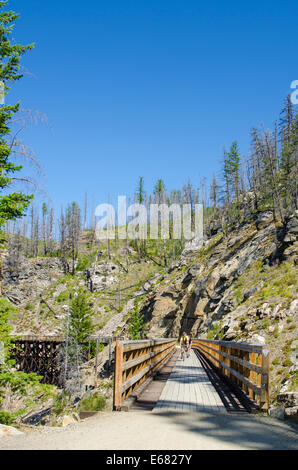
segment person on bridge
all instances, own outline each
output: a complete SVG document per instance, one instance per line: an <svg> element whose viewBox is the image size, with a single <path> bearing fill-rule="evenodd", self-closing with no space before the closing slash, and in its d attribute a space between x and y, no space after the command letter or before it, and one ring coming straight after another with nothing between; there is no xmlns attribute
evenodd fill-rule
<svg viewBox="0 0 298 470"><path fill-rule="evenodd" d="M186 352L187 356L188 358L190 354L190 352L189 354L190 346L190 338L191 337L187 336L186 332L183 332L183 334L180 340L181 356L181 360L183 357L183 352Z"/></svg>

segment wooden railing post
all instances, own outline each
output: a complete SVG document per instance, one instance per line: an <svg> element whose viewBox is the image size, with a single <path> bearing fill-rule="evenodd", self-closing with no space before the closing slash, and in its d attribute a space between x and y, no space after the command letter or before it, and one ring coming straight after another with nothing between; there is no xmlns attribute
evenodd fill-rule
<svg viewBox="0 0 298 470"><path fill-rule="evenodd" d="M262 388L261 393L261 399L260 408L264 411L268 411L269 407L269 379L270 357L270 352L268 347L264 347L262 350L262 364L261 385Z"/></svg>
<svg viewBox="0 0 298 470"><path fill-rule="evenodd" d="M256 381L256 373L254 370L250 370L249 380L254 384L258 383ZM250 353L250 357L249 359L251 364L256 365L256 357L257 357L256 353ZM249 389L249 396L253 401L255 398L255 392L251 389Z"/></svg>
<svg viewBox="0 0 298 470"><path fill-rule="evenodd" d="M229 367L231 367L231 362L230 358L226 358L225 361L226 365ZM227 370L224 371L228 378L232 377L231 376L230 372ZM227 348L226 350L229 355L231 355L231 348Z"/></svg>
<svg viewBox="0 0 298 470"><path fill-rule="evenodd" d="M123 344L119 341L116 342L115 353L115 361L114 384L114 397L113 404L114 410L120 410L121 408L122 396L122 375L123 353Z"/></svg>

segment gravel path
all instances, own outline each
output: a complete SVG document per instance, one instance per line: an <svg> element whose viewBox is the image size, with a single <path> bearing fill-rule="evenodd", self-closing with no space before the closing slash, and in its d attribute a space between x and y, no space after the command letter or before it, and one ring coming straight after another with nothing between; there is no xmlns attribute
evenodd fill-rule
<svg viewBox="0 0 298 470"><path fill-rule="evenodd" d="M113 334L123 321L123 319L127 313L133 309L134 308L134 304L135 298L132 298L125 304L121 312L113 316L101 330L98 331L99 335L104 336L113 336ZM142 291L137 291L134 295L136 296L146 294L146 290L140 290Z"/></svg>
<svg viewBox="0 0 298 470"><path fill-rule="evenodd" d="M146 281L143 287L138 291L134 292L133 296L134 297L127 301L120 313L114 315L107 323L98 333L102 336L113 336L114 331L122 324L124 316L130 311L134 308L135 298L142 295L147 294L153 283L155 283L158 279L163 277L160 275L156 275Z"/></svg>
<svg viewBox="0 0 298 470"><path fill-rule="evenodd" d="M123 321L123 317L131 310L132 310L134 305L134 301L135 300L131 299L125 305L123 309L120 313L114 315L101 330L97 333L101 336L112 336L115 331Z"/></svg>
<svg viewBox="0 0 298 470"><path fill-rule="evenodd" d="M129 412L117 412L103 413L65 428L49 428L31 431L27 435L7 437L0 439L0 450L71 450L75 449L94 450L179 450L183 449L204 450L262 450L291 450L298 449L297 427L291 426L279 421L269 418L262 418L251 415L232 416L227 414L197 413L188 414L176 413L166 413L154 414L150 412L136 411Z"/></svg>

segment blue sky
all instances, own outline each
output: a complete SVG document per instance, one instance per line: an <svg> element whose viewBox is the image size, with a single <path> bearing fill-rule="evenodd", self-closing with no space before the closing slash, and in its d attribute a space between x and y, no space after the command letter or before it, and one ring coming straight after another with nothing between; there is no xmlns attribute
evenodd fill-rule
<svg viewBox="0 0 298 470"><path fill-rule="evenodd" d="M210 179L214 170L219 175L223 146L229 146L236 138L243 153L249 150L249 132L252 126L262 124L269 128L278 117L283 99L290 90L291 81L298 79L297 60L297 30L298 0L273 1L255 0L246 1L152 0L108 0L70 1L10 0L9 8L21 14L14 31L15 41L25 43L35 42L35 48L22 59L27 75L14 86L6 101L13 102L21 100L22 106L47 114L49 126L39 125L24 132L22 138L33 149L46 171L47 179L44 184L56 208L73 200L83 201L85 192L98 204L121 194L133 194L139 176L145 176L145 189L150 191L158 178L163 178L168 189L181 187L189 178L196 187L201 176Z"/></svg>

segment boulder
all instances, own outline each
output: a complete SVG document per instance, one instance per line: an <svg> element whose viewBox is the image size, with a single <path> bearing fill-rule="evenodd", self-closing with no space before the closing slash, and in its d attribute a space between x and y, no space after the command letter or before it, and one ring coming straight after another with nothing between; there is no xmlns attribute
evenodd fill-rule
<svg viewBox="0 0 298 470"><path fill-rule="evenodd" d="M294 235L298 236L298 218L296 217L294 217L288 222L287 227L287 232Z"/></svg>
<svg viewBox="0 0 298 470"><path fill-rule="evenodd" d="M226 341L231 341L235 339L236 339L237 335L237 333L233 328L229 328L227 332L224 335L223 339Z"/></svg>
<svg viewBox="0 0 298 470"><path fill-rule="evenodd" d="M181 266L180 262L175 262L174 264L173 262L168 270L168 273L170 273L174 271L175 270L179 269Z"/></svg>
<svg viewBox="0 0 298 470"><path fill-rule="evenodd" d="M254 334L251 338L246 341L249 343L257 344L261 345L265 345L266 344L266 340L263 336L256 334Z"/></svg>
<svg viewBox="0 0 298 470"><path fill-rule="evenodd" d="M269 416L276 419L283 420L285 419L285 409L283 408L271 408L273 409L269 409Z"/></svg>
<svg viewBox="0 0 298 470"><path fill-rule="evenodd" d="M284 405L285 408L296 407L298 406L298 391L284 391L286 392L279 393L277 396L277 402L283 405Z"/></svg>
<svg viewBox="0 0 298 470"><path fill-rule="evenodd" d="M298 220L297 216L293 216L289 221L286 228L286 234L284 238L284 242L288 243L292 243L296 241L298 236Z"/></svg>
<svg viewBox="0 0 298 470"><path fill-rule="evenodd" d="M292 301L290 305L289 312L291 315L296 314L298 313L298 299L296 299Z"/></svg>
<svg viewBox="0 0 298 470"><path fill-rule="evenodd" d="M196 317L205 317L206 315L205 308L208 303L208 299L206 298L202 298L204 299L200 299L196 306L195 311L194 313Z"/></svg>
<svg viewBox="0 0 298 470"><path fill-rule="evenodd" d="M71 424L74 424L81 420L80 419L79 415L77 413L73 413L70 415L65 415L58 418L57 422L63 427L65 427Z"/></svg>
<svg viewBox="0 0 298 470"><path fill-rule="evenodd" d="M298 406L295 407L285 408L285 415L286 419L288 419L297 423L298 423Z"/></svg>
<svg viewBox="0 0 298 470"><path fill-rule="evenodd" d="M24 433L11 426L4 425L0 424L0 437L13 436L23 435Z"/></svg>
<svg viewBox="0 0 298 470"><path fill-rule="evenodd" d="M240 241L241 241L242 238L239 236L235 237L233 237L228 243L228 247L231 248Z"/></svg>
<svg viewBox="0 0 298 470"><path fill-rule="evenodd" d="M260 319L266 317L270 317L272 312L271 307L268 303L265 303L259 307L256 312L256 316L260 318Z"/></svg>
<svg viewBox="0 0 298 470"><path fill-rule="evenodd" d="M171 298L167 297L160 297L162 298L157 298L154 304L153 310L152 313L152 317L161 317L159 316L170 318L175 318L175 314L178 308L177 305Z"/></svg>
<svg viewBox="0 0 298 470"><path fill-rule="evenodd" d="M203 246L204 242L205 241L201 238L195 238L195 239L191 241L186 243L183 251L182 256L184 256L193 252L197 251Z"/></svg>
<svg viewBox="0 0 298 470"><path fill-rule="evenodd" d="M182 282L183 285L188 285L192 280L194 278L198 275L200 274L202 268L200 264L194 264L188 269L187 273L183 279Z"/></svg>
<svg viewBox="0 0 298 470"><path fill-rule="evenodd" d="M256 220L256 223L259 225L266 223L267 223L271 220L273 215L272 212L268 211L269 212L259 214Z"/></svg>

